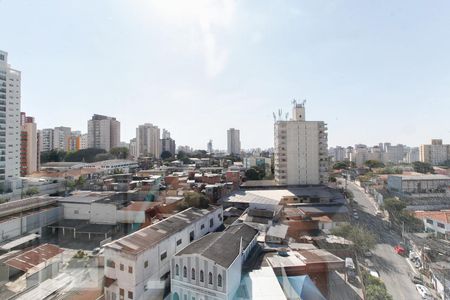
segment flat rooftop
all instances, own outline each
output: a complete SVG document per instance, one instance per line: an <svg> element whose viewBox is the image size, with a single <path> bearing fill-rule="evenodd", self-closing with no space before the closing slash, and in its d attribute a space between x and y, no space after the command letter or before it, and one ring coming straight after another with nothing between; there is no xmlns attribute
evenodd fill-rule
<svg viewBox="0 0 450 300"><path fill-rule="evenodd" d="M389 175L389 177L399 177L403 179L401 180L449 180L450 182L450 177L445 175L437 174L424 174L422 175Z"/></svg>
<svg viewBox="0 0 450 300"><path fill-rule="evenodd" d="M110 202L114 202L113 198L116 193L117 192L99 192L83 191L79 191L74 193L70 196L58 199L58 202L63 203L69 203L88 204L96 202L103 202L105 203Z"/></svg>

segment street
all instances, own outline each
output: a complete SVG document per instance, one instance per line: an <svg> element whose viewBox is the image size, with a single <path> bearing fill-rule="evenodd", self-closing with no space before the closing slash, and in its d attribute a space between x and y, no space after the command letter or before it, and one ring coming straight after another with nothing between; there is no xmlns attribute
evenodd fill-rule
<svg viewBox="0 0 450 300"><path fill-rule="evenodd" d="M420 300L421 298L416 290L415 286L410 279L408 274L414 271L408 263L407 258L399 255L393 250L394 246L401 242L402 238L394 232L392 232L384 227L381 218L376 216L377 209L373 200L356 185L348 180L347 187L353 194L355 199L358 203L357 208L359 219L353 221L365 226L374 233L378 238L377 244L373 251L373 256L371 260L375 268L380 274L380 278L385 284L388 291L395 300Z"/></svg>

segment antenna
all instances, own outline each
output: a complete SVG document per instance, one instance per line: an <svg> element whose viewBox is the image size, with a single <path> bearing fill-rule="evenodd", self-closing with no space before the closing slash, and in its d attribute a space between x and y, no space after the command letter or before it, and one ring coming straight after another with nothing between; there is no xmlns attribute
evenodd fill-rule
<svg viewBox="0 0 450 300"><path fill-rule="evenodd" d="M276 115L274 111L273 114L274 122L276 122Z"/></svg>
<svg viewBox="0 0 450 300"><path fill-rule="evenodd" d="M292 101L293 106L296 106L297 105L297 101L294 97Z"/></svg>
<svg viewBox="0 0 450 300"><path fill-rule="evenodd" d="M286 113L285 116L285 120L288 120L289 113Z"/></svg>
<svg viewBox="0 0 450 300"><path fill-rule="evenodd" d="M302 103L303 107L305 106L306 100L305 98Z"/></svg>

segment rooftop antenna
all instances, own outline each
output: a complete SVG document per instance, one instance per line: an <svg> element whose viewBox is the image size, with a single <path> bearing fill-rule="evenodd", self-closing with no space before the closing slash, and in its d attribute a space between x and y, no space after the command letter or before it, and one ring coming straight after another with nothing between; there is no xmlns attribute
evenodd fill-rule
<svg viewBox="0 0 450 300"><path fill-rule="evenodd" d="M294 97L292 101L293 106L296 106L297 105L297 101Z"/></svg>
<svg viewBox="0 0 450 300"><path fill-rule="evenodd" d="M273 114L274 122L276 122L276 115L273 111Z"/></svg>
<svg viewBox="0 0 450 300"><path fill-rule="evenodd" d="M303 108L304 107L306 102L306 99L304 99L302 103Z"/></svg>
<svg viewBox="0 0 450 300"><path fill-rule="evenodd" d="M286 113L285 116L285 120L288 120L289 113Z"/></svg>

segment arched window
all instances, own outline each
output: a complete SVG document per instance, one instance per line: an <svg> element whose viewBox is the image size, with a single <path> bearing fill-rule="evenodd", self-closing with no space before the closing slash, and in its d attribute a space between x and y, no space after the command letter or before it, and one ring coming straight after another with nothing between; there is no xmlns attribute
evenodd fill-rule
<svg viewBox="0 0 450 300"><path fill-rule="evenodd" d="M200 282L204 282L204 273L202 269L200 272Z"/></svg>
<svg viewBox="0 0 450 300"><path fill-rule="evenodd" d="M222 287L222 276L220 275L218 275L218 280L217 278L218 282L217 285L218 283L218 287Z"/></svg>
<svg viewBox="0 0 450 300"><path fill-rule="evenodd" d="M196 269L192 268L191 273L191 279L194 280L195 280L195 270Z"/></svg>
<svg viewBox="0 0 450 300"><path fill-rule="evenodd" d="M179 276L179 266L180 265L176 264L176 275Z"/></svg>
<svg viewBox="0 0 450 300"><path fill-rule="evenodd" d="M213 284L213 277L211 272L209 272L209 274L208 278L209 276L208 280L209 284Z"/></svg>
<svg viewBox="0 0 450 300"><path fill-rule="evenodd" d="M186 279L187 275L187 270L186 265L183 269L183 277L185 277Z"/></svg>

